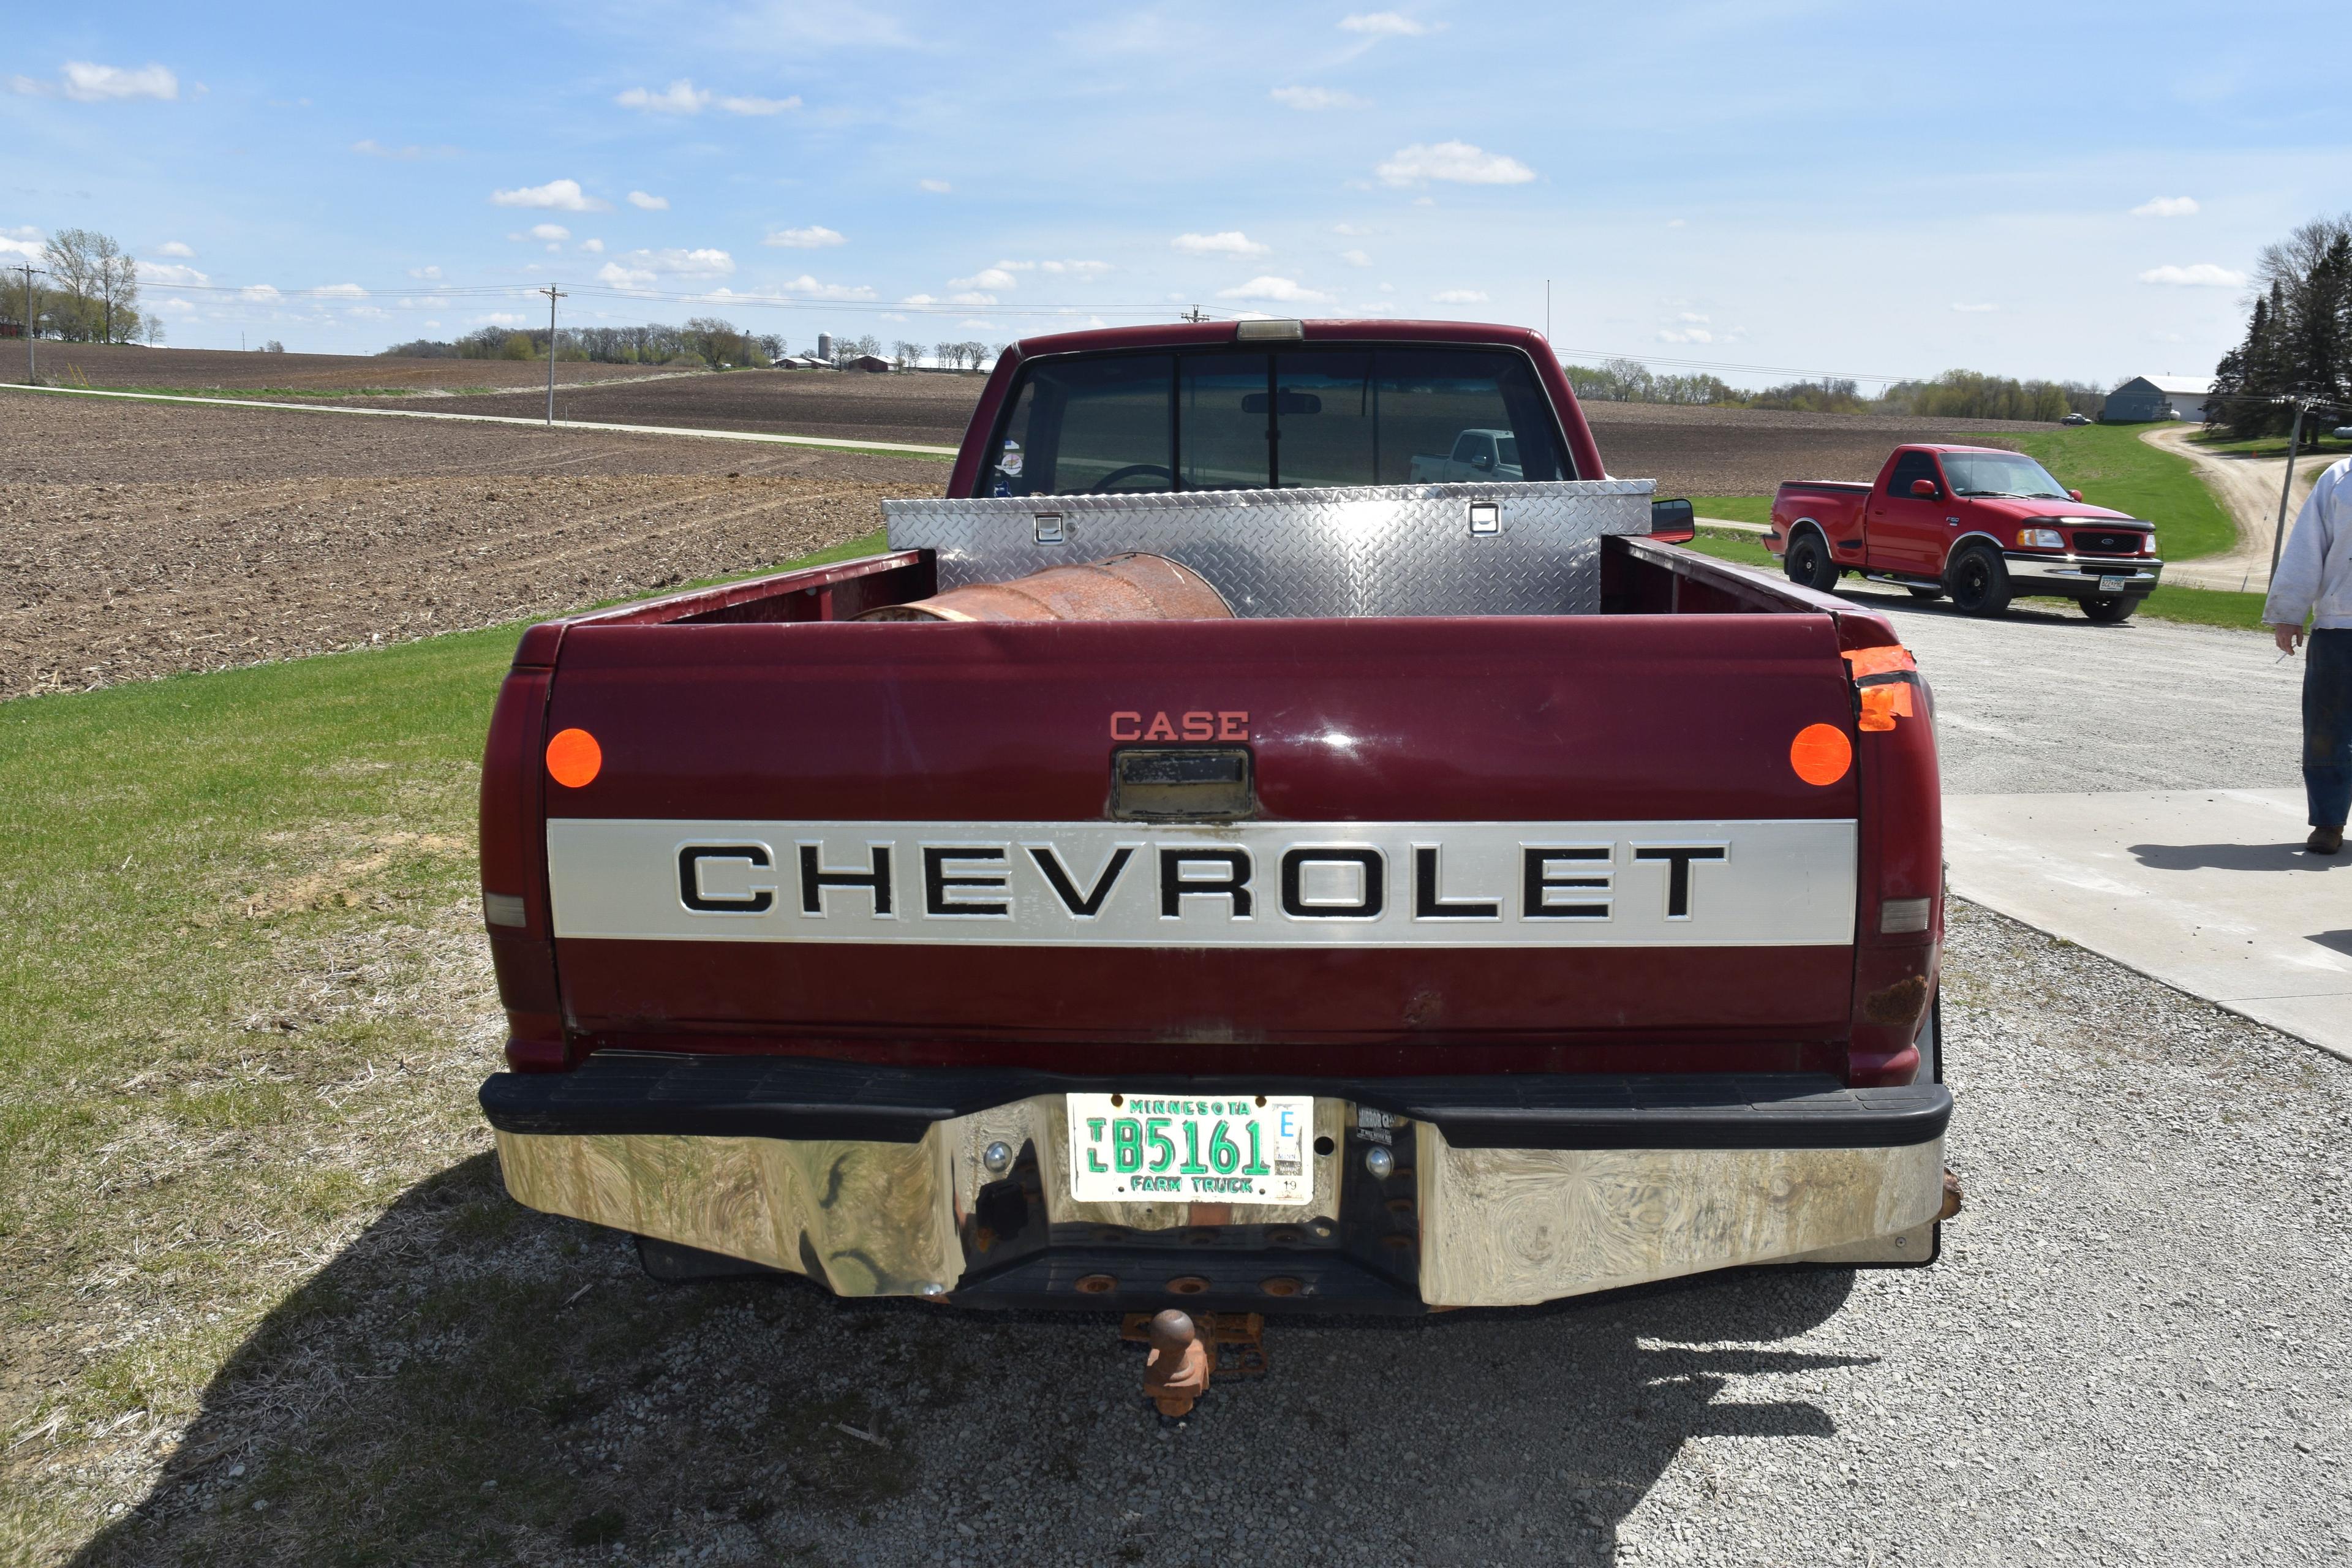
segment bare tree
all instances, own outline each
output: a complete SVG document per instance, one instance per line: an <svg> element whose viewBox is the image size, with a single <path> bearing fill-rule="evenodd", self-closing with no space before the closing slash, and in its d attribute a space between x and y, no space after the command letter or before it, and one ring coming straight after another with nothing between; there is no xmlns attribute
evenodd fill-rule
<svg viewBox="0 0 2352 1568"><path fill-rule="evenodd" d="M945 342L939 342L932 344L932 353L935 363L941 368L952 368L954 344Z"/></svg>
<svg viewBox="0 0 2352 1568"><path fill-rule="evenodd" d="M109 342L133 342L139 330L137 262L110 237L100 236L96 249L98 264L97 282L102 319L102 341Z"/></svg>

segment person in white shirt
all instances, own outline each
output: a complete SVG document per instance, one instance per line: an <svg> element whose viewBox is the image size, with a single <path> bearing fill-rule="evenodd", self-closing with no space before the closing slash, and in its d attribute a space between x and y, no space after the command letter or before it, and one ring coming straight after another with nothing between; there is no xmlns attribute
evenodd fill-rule
<svg viewBox="0 0 2352 1568"><path fill-rule="evenodd" d="M2312 831L2305 847L2315 855L2333 855L2341 848L2348 807L2352 807L2352 458L2345 458L2324 469L2300 513L2273 574L2263 613L2281 651L2291 656L2305 644L2305 621L2311 621L2303 693L2304 744L2303 763Z"/></svg>

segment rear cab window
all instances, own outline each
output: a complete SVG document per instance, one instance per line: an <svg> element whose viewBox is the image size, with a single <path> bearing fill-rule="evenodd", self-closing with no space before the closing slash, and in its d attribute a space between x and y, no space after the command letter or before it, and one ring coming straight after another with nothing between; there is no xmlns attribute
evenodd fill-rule
<svg viewBox="0 0 2352 1568"><path fill-rule="evenodd" d="M1481 454L1495 479L1544 480L1575 478L1549 400L1527 357L1510 349L1307 344L1276 351L1202 350L1080 355L1041 360L1025 366L994 437L995 459L980 479L979 495L1049 496L1411 483L1414 462Z"/></svg>
<svg viewBox="0 0 2352 1568"><path fill-rule="evenodd" d="M1885 493L1891 497L1911 498L1913 481L1923 478L1934 482L1940 493L1943 482L1933 455L1923 450L1910 450L1899 454L1890 470Z"/></svg>

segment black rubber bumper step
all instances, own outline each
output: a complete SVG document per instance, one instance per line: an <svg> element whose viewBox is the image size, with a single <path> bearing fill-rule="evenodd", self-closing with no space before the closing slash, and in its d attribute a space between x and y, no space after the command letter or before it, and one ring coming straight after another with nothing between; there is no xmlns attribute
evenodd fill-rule
<svg viewBox="0 0 2352 1568"><path fill-rule="evenodd" d="M1336 1098L1438 1126L1454 1147L1578 1150L1650 1148L1711 1150L1910 1147L1942 1136L1952 1103L1941 1084L1851 1089L1829 1073L1617 1075L1529 1074L1365 1079L1127 1074L1098 1078L1003 1068L904 1068L817 1058L605 1051L565 1073L493 1075L481 1085L480 1104L493 1127L507 1132L549 1134L657 1134L917 1142L933 1123L1038 1094L1119 1091L1173 1095L1295 1094Z"/></svg>

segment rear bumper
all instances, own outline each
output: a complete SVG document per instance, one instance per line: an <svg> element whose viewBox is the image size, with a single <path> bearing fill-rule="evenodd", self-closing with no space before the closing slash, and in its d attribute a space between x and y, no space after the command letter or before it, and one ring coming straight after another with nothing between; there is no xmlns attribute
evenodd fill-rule
<svg viewBox="0 0 2352 1568"><path fill-rule="evenodd" d="M2013 592L2032 595L2056 595L2074 597L2089 597L2115 592L2143 595L2152 591L2159 581L2164 563L2141 557L2118 558L2005 551L2003 560ZM2102 588L2103 579L2121 579L2117 589Z"/></svg>
<svg viewBox="0 0 2352 1568"><path fill-rule="evenodd" d="M842 1295L910 1295L974 1306L1143 1310L1168 1305L1265 1310L1421 1311L1431 1308L1526 1304L1732 1266L1826 1254L1846 1261L1927 1261L1951 1100L1940 1085L1851 1090L1824 1075L1316 1079L1098 1081L1023 1071L895 1068L795 1058L663 1057L604 1053L568 1074L493 1076L481 1089L510 1193L524 1205L810 1277ZM1113 1088L1140 1091L1313 1093L1319 1134L1313 1203L1297 1207L1079 1203L1071 1196L1065 1092ZM981 1151L1000 1141L1017 1153L1001 1176L983 1168ZM1377 1143L1395 1156L1390 1176L1374 1179L1361 1156Z"/></svg>

